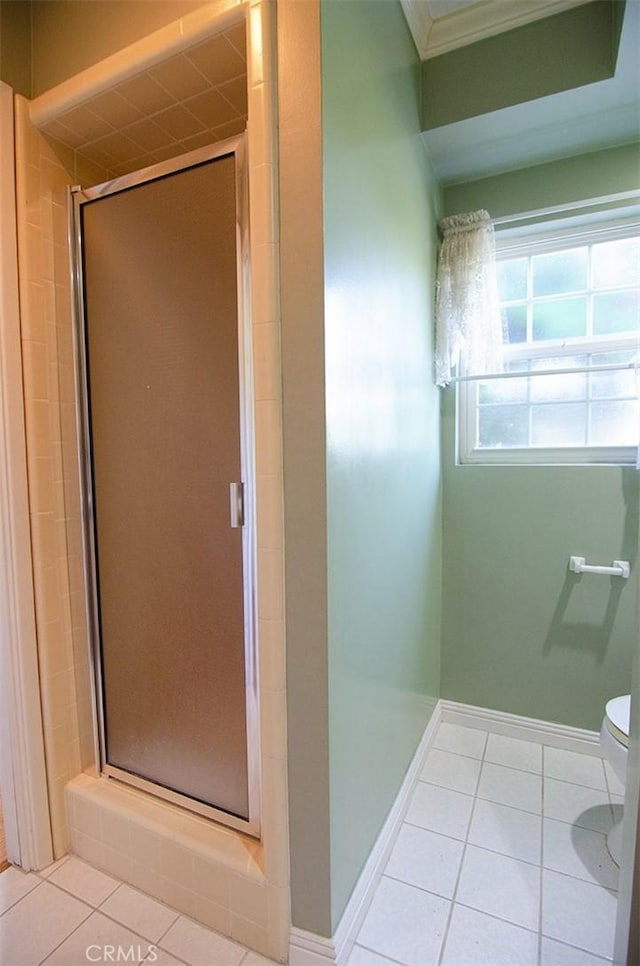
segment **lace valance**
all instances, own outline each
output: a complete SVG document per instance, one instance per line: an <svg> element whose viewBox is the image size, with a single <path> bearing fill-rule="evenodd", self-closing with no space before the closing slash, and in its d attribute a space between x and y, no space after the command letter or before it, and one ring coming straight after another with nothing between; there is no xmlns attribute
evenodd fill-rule
<svg viewBox="0 0 640 966"><path fill-rule="evenodd" d="M483 210L445 218L439 222L444 238L439 258L436 286L436 346L435 355L436 385L445 386L452 380L452 370L457 364L464 349L467 374L481 375L485 373L502 371L502 355L503 333L496 278L494 229L489 214Z"/></svg>

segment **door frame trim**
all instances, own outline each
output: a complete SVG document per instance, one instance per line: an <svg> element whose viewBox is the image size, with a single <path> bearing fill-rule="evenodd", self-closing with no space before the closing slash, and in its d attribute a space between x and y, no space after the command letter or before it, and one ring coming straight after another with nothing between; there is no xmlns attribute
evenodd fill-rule
<svg viewBox="0 0 640 966"><path fill-rule="evenodd" d="M8 860L27 870L44 868L53 861L39 679L24 410L18 270L13 115L13 90L0 81L0 207L3 213L0 261L0 303L2 318L0 337L0 552L4 575L0 585L0 777Z"/></svg>
<svg viewBox="0 0 640 966"><path fill-rule="evenodd" d="M238 830L257 837L261 835L260 724L257 649L257 573L255 441L249 275L249 218L246 137L242 134L87 189L76 187L70 189L72 200L72 266L74 301L74 346L79 449L78 454L81 478L85 596L90 639L92 686L94 705L96 766L103 777L119 780ZM97 582L88 393L86 361L83 267L80 211L83 204L230 155L235 156L238 323L238 342L240 453L242 480L245 485L244 522L242 534L245 676L248 798L249 816L248 820L194 799L107 763L106 752Z"/></svg>

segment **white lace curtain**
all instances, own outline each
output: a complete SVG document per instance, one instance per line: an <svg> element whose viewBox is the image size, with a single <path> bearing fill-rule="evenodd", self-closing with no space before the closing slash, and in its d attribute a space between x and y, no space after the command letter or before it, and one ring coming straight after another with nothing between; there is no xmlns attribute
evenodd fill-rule
<svg viewBox="0 0 640 966"><path fill-rule="evenodd" d="M449 217L438 222L444 237L439 259L436 286L436 336L435 365L436 385L445 386L452 380L452 372L464 349L467 374L474 375L502 372L502 355L503 333L496 278L494 229L489 214L483 210Z"/></svg>

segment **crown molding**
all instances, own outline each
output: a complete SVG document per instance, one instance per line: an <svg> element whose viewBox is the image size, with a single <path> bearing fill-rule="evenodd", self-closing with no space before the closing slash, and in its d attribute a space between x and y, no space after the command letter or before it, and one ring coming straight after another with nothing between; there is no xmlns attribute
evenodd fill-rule
<svg viewBox="0 0 640 966"><path fill-rule="evenodd" d="M401 4L421 60L429 59L494 35L511 30L540 19L577 7L593 0L485 0L432 20L428 8L428 0L401 0Z"/></svg>
<svg viewBox="0 0 640 966"><path fill-rule="evenodd" d="M425 59L428 48L431 29L433 25L433 21L429 13L427 3L423 0L400 0L402 8L404 13L417 50L421 60Z"/></svg>

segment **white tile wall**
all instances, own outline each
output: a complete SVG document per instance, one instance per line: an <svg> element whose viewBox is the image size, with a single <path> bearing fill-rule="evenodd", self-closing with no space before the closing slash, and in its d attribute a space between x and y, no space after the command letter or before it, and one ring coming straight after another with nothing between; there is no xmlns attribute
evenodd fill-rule
<svg viewBox="0 0 640 966"><path fill-rule="evenodd" d="M238 24L152 66L92 97L81 105L62 111L44 126L44 132L71 149L88 165L96 165L106 173L105 180L139 169L244 131L247 123L247 72L243 24Z"/></svg>

